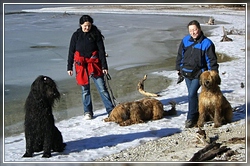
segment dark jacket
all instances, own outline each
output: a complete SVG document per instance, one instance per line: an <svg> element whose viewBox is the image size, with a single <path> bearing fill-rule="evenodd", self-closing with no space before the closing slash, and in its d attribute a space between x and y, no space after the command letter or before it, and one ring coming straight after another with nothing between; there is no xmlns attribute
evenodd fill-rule
<svg viewBox="0 0 250 166"><path fill-rule="evenodd" d="M192 71L196 71L195 74L194 78L198 78L201 73L206 70L216 70L218 73L218 69L219 65L217 63L217 57L215 51L215 47L212 41L205 36L204 35L202 31L200 36L197 41L193 41L195 40L189 35L185 36L182 40L180 44L176 61L176 70L181 71L185 69Z"/></svg>
<svg viewBox="0 0 250 166"><path fill-rule="evenodd" d="M103 37L101 33L96 27L97 26L92 25L90 32L84 33L81 28L78 28L72 35L69 47L68 58L67 70L71 70L73 69L74 57L75 52L77 51L81 54L79 55L82 56L86 58L90 58L92 54L92 52L97 51L98 51L98 58L100 59L102 67L102 69L108 69L108 67L105 54L105 49L103 41Z"/></svg>

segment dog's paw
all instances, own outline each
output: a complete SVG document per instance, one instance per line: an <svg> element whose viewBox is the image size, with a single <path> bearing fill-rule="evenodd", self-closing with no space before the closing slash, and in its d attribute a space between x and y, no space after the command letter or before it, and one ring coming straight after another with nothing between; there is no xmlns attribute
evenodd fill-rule
<svg viewBox="0 0 250 166"><path fill-rule="evenodd" d="M120 122L119 125L122 126L126 126L131 125L125 121L124 122Z"/></svg>
<svg viewBox="0 0 250 166"><path fill-rule="evenodd" d="M199 122L196 124L195 125L194 127L204 127L204 122Z"/></svg>
<svg viewBox="0 0 250 166"><path fill-rule="evenodd" d="M215 128L221 127L221 124L219 123L215 123L214 125L214 129Z"/></svg>
<svg viewBox="0 0 250 166"><path fill-rule="evenodd" d="M58 152L63 152L64 151L67 144L66 143L62 143L60 146L56 147L53 148L53 151Z"/></svg>
<svg viewBox="0 0 250 166"><path fill-rule="evenodd" d="M27 152L21 157L32 157L32 154L31 153L27 153Z"/></svg>
<svg viewBox="0 0 250 166"><path fill-rule="evenodd" d="M51 153L44 153L42 157L44 158L48 158L51 157Z"/></svg>
<svg viewBox="0 0 250 166"><path fill-rule="evenodd" d="M112 120L108 117L104 119L103 118L104 122L110 122Z"/></svg>

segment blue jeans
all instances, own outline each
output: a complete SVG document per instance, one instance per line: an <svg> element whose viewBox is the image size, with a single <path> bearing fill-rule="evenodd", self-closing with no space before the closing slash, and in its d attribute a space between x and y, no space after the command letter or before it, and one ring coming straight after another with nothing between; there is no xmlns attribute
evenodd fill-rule
<svg viewBox="0 0 250 166"><path fill-rule="evenodd" d="M197 121L199 116L198 109L198 90L200 87L199 79L191 79L185 78L186 85L188 90L188 112L187 119L189 119L195 122Z"/></svg>
<svg viewBox="0 0 250 166"><path fill-rule="evenodd" d="M111 101L111 99L107 89L104 81L104 77L90 77L92 78L97 89L100 95L106 109L106 111L108 114L113 110L114 106ZM84 114L89 113L93 116L93 109L91 95L90 88L90 84L87 85L83 86L82 87L82 100L83 104Z"/></svg>

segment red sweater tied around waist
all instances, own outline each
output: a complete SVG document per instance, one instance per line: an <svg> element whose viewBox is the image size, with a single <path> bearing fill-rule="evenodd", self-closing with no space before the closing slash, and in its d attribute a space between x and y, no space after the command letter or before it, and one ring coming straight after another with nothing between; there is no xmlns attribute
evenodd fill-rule
<svg viewBox="0 0 250 166"><path fill-rule="evenodd" d="M95 51L93 52L91 57L90 58L86 58L82 56L80 56L80 54L77 50L74 55L74 60L76 76L76 81L78 85L83 85L81 86L88 85L89 83L89 76L97 77L99 76L103 76L103 74L101 64L99 59L97 55L98 53L98 51Z"/></svg>

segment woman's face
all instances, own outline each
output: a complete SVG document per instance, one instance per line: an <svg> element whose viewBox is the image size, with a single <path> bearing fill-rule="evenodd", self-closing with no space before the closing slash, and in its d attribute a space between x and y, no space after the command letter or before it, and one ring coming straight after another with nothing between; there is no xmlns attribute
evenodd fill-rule
<svg viewBox="0 0 250 166"><path fill-rule="evenodd" d="M91 28L92 24L89 22L83 22L85 23L81 24L82 30L84 32L89 32Z"/></svg>
<svg viewBox="0 0 250 166"><path fill-rule="evenodd" d="M196 27L198 26L194 25L190 25L188 28L189 32L193 39L199 38L198 37L200 34L201 30Z"/></svg>

